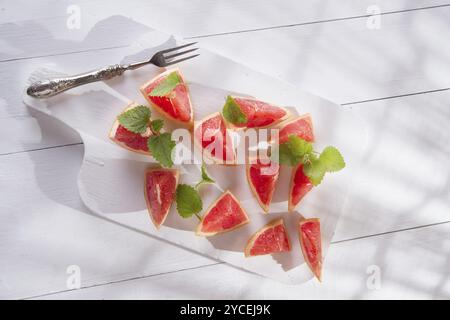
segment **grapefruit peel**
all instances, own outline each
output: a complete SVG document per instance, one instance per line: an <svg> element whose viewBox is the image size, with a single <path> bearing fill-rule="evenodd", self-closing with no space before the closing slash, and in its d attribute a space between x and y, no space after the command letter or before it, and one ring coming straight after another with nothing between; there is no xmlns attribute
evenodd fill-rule
<svg viewBox="0 0 450 320"><path fill-rule="evenodd" d="M244 97L228 95L222 110L222 114L230 127L238 129L255 128L265 128L273 126L289 118L290 114L286 109L251 97Z"/></svg>
<svg viewBox="0 0 450 320"><path fill-rule="evenodd" d="M303 170L303 166L304 165L300 164L292 168L291 178L290 182L288 204L288 211L291 212L295 210L295 208L306 195L313 187L311 180L304 174Z"/></svg>
<svg viewBox="0 0 450 320"><path fill-rule="evenodd" d="M310 269L316 278L321 282L322 278L322 254L321 241L320 220L317 218L312 218L308 219L300 219L298 227L299 239L302 253L307 264Z"/></svg>
<svg viewBox="0 0 450 320"><path fill-rule="evenodd" d="M260 159L249 159L249 160L246 166L246 172L247 180L253 195L257 200L264 213L267 214L271 203L276 184L278 179L280 166L274 162L270 162L266 164L261 163Z"/></svg>
<svg viewBox="0 0 450 320"><path fill-rule="evenodd" d="M195 123L194 128L194 143L202 152L202 156L206 157L216 164L234 165L236 160L236 156L232 138L223 116L218 111L205 117L201 120ZM220 153L217 155L217 150Z"/></svg>
<svg viewBox="0 0 450 320"><path fill-rule="evenodd" d="M132 103L121 113L117 116L109 135L111 140L117 144L129 150L153 156L163 167L173 167L172 154L176 142L172 140L171 133L167 132L160 133L165 122L161 119L151 120L151 112L149 108L145 106Z"/></svg>
<svg viewBox="0 0 450 320"><path fill-rule="evenodd" d="M184 125L191 128L194 120L193 109L188 87L179 69L177 68L172 68L156 76L140 87L140 91L149 104L155 108L159 112L167 118L173 121Z"/></svg>
<svg viewBox="0 0 450 320"><path fill-rule="evenodd" d="M232 231L250 222L250 220L247 214L240 204L236 197L228 190L227 190L214 201L203 215L196 231L197 235L206 237L213 236L217 234ZM221 205L224 205L228 211L222 212L219 211ZM208 229L208 224L217 225L215 229Z"/></svg>
<svg viewBox="0 0 450 320"><path fill-rule="evenodd" d="M152 155L148 148L147 144L148 138L153 134L150 130L140 133L136 133L128 129L119 123L119 118L122 116L128 111L138 107L142 107L147 108L144 106L140 106L135 103L130 103L118 116L114 122L111 129L110 128L109 137L113 142L122 147L133 152L139 153L147 155ZM144 111L142 113L145 118Z"/></svg>
<svg viewBox="0 0 450 320"><path fill-rule="evenodd" d="M148 212L153 223L158 230L165 221L168 215L173 201L175 197L175 190L176 190L179 178L179 171L174 169L150 168L145 171L144 180L144 194ZM152 186L149 186L150 181L158 183ZM157 208L163 210L162 212L156 212ZM166 204L161 202L166 199ZM165 196L162 191L166 191Z"/></svg>
<svg viewBox="0 0 450 320"><path fill-rule="evenodd" d="M315 142L314 128L312 120L311 114L307 113L302 115L291 118L289 118L282 122L277 125L279 132L278 143L282 143L286 142L289 136L293 134L306 141L311 142Z"/></svg>
<svg viewBox="0 0 450 320"><path fill-rule="evenodd" d="M277 219L273 220L267 224L258 231L249 239L245 248L244 253L245 257L249 257L290 251L291 249L291 244L282 217ZM271 243L262 243L265 241L271 241ZM259 252L257 250L263 250Z"/></svg>

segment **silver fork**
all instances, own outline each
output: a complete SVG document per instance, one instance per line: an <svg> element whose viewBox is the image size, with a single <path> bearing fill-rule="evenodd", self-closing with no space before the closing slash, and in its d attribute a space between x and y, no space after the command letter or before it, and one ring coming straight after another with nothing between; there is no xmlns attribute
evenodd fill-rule
<svg viewBox="0 0 450 320"><path fill-rule="evenodd" d="M166 67L198 56L199 54L192 55L175 60L174 58L197 50L199 48L194 48L179 52L175 51L191 46L197 43L195 42L159 51L152 56L152 58L146 61L123 65L118 64L109 66L104 68L77 75L40 81L32 83L27 89L27 94L35 98L46 98L54 96L64 91L89 83L106 80L122 75L126 70L134 70L148 64L152 64L159 67Z"/></svg>

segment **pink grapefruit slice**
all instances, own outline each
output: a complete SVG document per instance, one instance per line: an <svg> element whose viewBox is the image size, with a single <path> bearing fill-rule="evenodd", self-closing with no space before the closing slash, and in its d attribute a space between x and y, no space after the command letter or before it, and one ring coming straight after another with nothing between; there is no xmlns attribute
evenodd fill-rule
<svg viewBox="0 0 450 320"><path fill-rule="evenodd" d="M263 128L274 125L286 119L289 115L287 110L281 107L262 101L253 98L233 96L227 96L227 103L230 99L238 105L241 111L246 117L246 123L231 123L232 126L240 128Z"/></svg>
<svg viewBox="0 0 450 320"><path fill-rule="evenodd" d="M291 246L287 232L282 218L280 218L272 221L266 225L252 236L249 240L247 244L244 252L246 257L270 254L282 252L286 252L291 250Z"/></svg>
<svg viewBox="0 0 450 320"><path fill-rule="evenodd" d="M143 85L140 89L141 92L149 103L165 116L177 122L185 124L188 126L192 126L193 122L193 109L188 88L178 68L173 69L170 69L158 75ZM173 88L171 92L162 96L152 96L152 91L166 80L168 76L174 74L178 77L179 83Z"/></svg>
<svg viewBox="0 0 450 320"><path fill-rule="evenodd" d="M268 213L270 205L275 188L276 183L278 179L280 166L274 162L261 161L260 159L249 161L246 167L247 179L251 189L261 207L265 213Z"/></svg>
<svg viewBox="0 0 450 320"><path fill-rule="evenodd" d="M321 282L322 274L322 254L321 241L320 220L317 218L312 218L310 219L306 219L300 220L298 228L299 236L300 243L303 255L309 267L317 279Z"/></svg>
<svg viewBox="0 0 450 320"><path fill-rule="evenodd" d="M240 227L246 224L250 221L247 214L241 206L239 202L230 191L225 191L209 208L202 217L197 229L197 235L204 236L212 236L221 233L230 231Z"/></svg>
<svg viewBox="0 0 450 320"><path fill-rule="evenodd" d="M131 151L143 154L151 155L148 149L148 145L147 143L148 139L151 135L151 131L149 130L143 134L139 134L128 130L120 124L116 117L116 119L111 129L109 134L109 138L118 145ZM124 109L122 113L131 109L137 106L137 104L133 103Z"/></svg>
<svg viewBox="0 0 450 320"><path fill-rule="evenodd" d="M220 113L213 113L203 119L195 125L194 132L194 141L202 150L204 155L205 155L217 163L234 164L236 157L233 144L224 120Z"/></svg>
<svg viewBox="0 0 450 320"><path fill-rule="evenodd" d="M290 185L289 193L288 206L288 211L290 212L294 210L295 208L309 191L313 188L313 185L309 178L304 174L303 170L303 166L301 163L292 169Z"/></svg>
<svg viewBox="0 0 450 320"><path fill-rule="evenodd" d="M302 139L303 139L309 142L314 142L314 138L312 118L309 113L304 115L300 116L286 122L280 124L279 137L279 144L283 143L287 141L290 135L295 135Z"/></svg>
<svg viewBox="0 0 450 320"><path fill-rule="evenodd" d="M144 190L145 198L149 214L156 228L159 229L164 222L169 212L172 203L175 197L179 174L177 170L171 169L153 168L147 170L145 173L145 179Z"/></svg>

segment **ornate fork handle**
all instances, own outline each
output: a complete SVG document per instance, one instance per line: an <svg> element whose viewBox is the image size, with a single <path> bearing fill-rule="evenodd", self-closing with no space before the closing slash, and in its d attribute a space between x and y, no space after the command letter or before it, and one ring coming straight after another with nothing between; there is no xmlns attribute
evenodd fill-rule
<svg viewBox="0 0 450 320"><path fill-rule="evenodd" d="M47 98L58 94L64 91L89 83L99 81L108 80L112 78L123 74L129 67L129 65L122 65L116 64L101 69L77 75L36 82L30 85L27 90L27 94L36 98Z"/></svg>

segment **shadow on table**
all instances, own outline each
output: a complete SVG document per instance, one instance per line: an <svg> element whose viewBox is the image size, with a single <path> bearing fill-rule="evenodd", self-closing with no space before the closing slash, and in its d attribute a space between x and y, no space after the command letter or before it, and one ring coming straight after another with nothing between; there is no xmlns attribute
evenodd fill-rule
<svg viewBox="0 0 450 320"><path fill-rule="evenodd" d="M357 195L348 211L341 219L340 226L355 225L379 224L380 233L392 231L383 219L379 221L376 217L381 213L390 212L390 223L393 227L406 220L405 216L418 212L433 201L444 201L448 206L449 192L449 174L448 170L439 173L439 183L433 184L431 189L426 187L418 177L399 169L409 163L392 168L378 163L382 155L390 156L384 148L385 141L394 137L406 146L415 144L439 161L449 162L450 150L448 144L450 137L448 126L450 115L448 106L426 103L427 99L423 99L424 108L409 110L407 105L397 105L394 99L386 102L376 102L374 107L381 109L380 113L374 113L373 124L377 136L371 149L366 155L366 167L362 169L369 170L387 180L394 179L403 186L403 191L407 189L420 191L424 196L411 199L409 207L394 210L389 202L385 203L368 199L363 195ZM428 254L440 261L439 257L445 256L444 263L450 269L450 254L444 244L440 247L429 247L426 241L407 236L407 241L401 244L395 241L396 233L380 236L382 240L377 240L375 251L373 258L374 264L389 268L389 256L404 253L413 255ZM47 196L57 202L88 214L92 214L80 201L66 200L60 196L59 189L74 195L77 191L76 182L80 167L67 167L66 180L73 182L67 191L67 182L60 186L47 186L46 173L37 170L35 174L42 190ZM75 131L66 127L59 121L34 111L29 112L40 124L43 136L55 134L54 127L67 128L60 133L72 137L76 136ZM150 29L129 20L125 23L121 22L122 32L143 34ZM433 298L446 298L445 285L448 281L448 275L442 275L435 283ZM416 49L413 55L417 68L423 69L427 59L433 58L434 53ZM423 285L404 280L400 277L388 280L406 288L419 292L427 287ZM79 48L80 43L71 41L54 39L52 45L62 50ZM365 273L362 278L360 291L354 293L353 298L361 298L369 296ZM100 27L113 28L116 19L127 19L114 17L99 23ZM156 238L144 232L121 224L99 215L100 218L150 237ZM3 25L1 31L19 32L22 27L18 25ZM400 116L406 111L415 115L413 124ZM348 266L342 272L347 274L365 272ZM383 55L383 48L372 48L378 53L378 59L393 59ZM447 235L438 231L433 235L436 239L448 239ZM14 38L5 40L14 47L20 47L24 41L14 43ZM420 266L411 266L411 269L404 272L421 272ZM32 26L39 32L50 33L38 25ZM36 162L36 153L29 152L30 159ZM24 144L26 150L33 149L34 144ZM87 37L87 47L95 37ZM364 235L364 228L354 236ZM411 34L411 39L406 39L413 43L415 35ZM368 180L368 192L373 187ZM349 56L355 58L355 54L350 51ZM356 110L360 108L356 104L352 109ZM363 256L366 252L354 252ZM97 25L90 33L95 34ZM24 51L32 49L25 46ZM411 97L411 99L420 99L420 97ZM354 41L362 40L355 37ZM424 270L428 272L435 272L432 270ZM335 268L342 267L335 264ZM370 241L362 239L358 241ZM421 231L410 231L413 233ZM412 226L417 225L416 221ZM402 152L401 147L398 152Z"/></svg>

